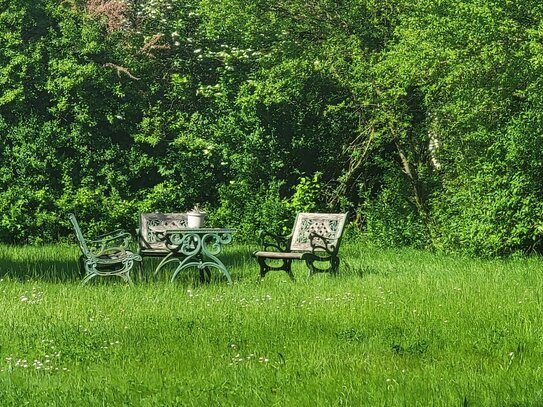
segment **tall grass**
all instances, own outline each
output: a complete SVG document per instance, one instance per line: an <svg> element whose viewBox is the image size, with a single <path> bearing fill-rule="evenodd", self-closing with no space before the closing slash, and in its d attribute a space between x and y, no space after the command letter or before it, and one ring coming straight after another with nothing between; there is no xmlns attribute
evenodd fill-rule
<svg viewBox="0 0 543 407"><path fill-rule="evenodd" d="M446 406L463 405L498 406L530 406L543 404L543 361L541 290L543 283L539 259L483 261L408 250L378 250L353 242L345 242L339 276L318 275L308 280L302 263L295 266L296 282L291 282L284 273L269 274L263 282L257 282L258 268L247 246L232 246L222 256L235 282L230 286L218 275L208 284L200 284L196 273L186 273L174 284L168 283L165 275L155 281L148 277L154 265L149 262L133 288L105 278L82 288L77 268L77 250L72 247L0 247L0 372L0 405L195 405L248 406L257 405Z"/></svg>

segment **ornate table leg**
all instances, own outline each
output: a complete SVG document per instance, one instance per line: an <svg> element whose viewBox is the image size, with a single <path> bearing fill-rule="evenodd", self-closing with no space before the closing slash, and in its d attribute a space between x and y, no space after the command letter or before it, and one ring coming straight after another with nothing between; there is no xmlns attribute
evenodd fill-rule
<svg viewBox="0 0 543 407"><path fill-rule="evenodd" d="M197 233L189 233L183 237L182 242L185 241L185 246L181 245L181 251L186 257L180 263L173 274L171 280L173 282L179 273L183 270L190 267L195 267L199 269L201 279L206 272L209 276L211 267L217 268L227 279L229 284L233 283L231 277L227 269L221 261L216 256L221 250L222 246L231 242L232 238L231 234L227 233L207 233L202 235Z"/></svg>
<svg viewBox="0 0 543 407"><path fill-rule="evenodd" d="M186 258L182 261L176 269L171 278L172 283L179 273L184 269L192 267L195 267L199 269L201 278L203 277L206 272L210 274L209 268L213 267L218 269L227 279L229 284L231 284L232 280L230 275L227 269L221 261L217 257L210 254L205 254L201 253L201 254L194 255Z"/></svg>
<svg viewBox="0 0 543 407"><path fill-rule="evenodd" d="M155 270L153 274L154 277L156 277L163 266L169 262L175 260L175 257L173 260L172 257L174 253L172 252L170 252L163 258Z"/></svg>

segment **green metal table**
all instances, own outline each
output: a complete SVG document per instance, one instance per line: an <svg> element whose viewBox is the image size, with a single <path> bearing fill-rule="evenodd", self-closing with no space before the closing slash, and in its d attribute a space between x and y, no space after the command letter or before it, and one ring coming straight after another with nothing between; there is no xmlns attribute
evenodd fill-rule
<svg viewBox="0 0 543 407"><path fill-rule="evenodd" d="M159 228L152 228L158 238L164 241L169 252L158 265L154 273L155 277L163 267L168 264L177 262L178 264L171 278L172 283L179 273L183 270L188 268L195 267L199 270L201 280L205 280L205 274L210 275L210 268L216 268L225 276L229 284L232 284L231 276L227 269L218 256L223 246L231 243L233 234L236 231L232 229L216 228L186 228L163 230Z"/></svg>

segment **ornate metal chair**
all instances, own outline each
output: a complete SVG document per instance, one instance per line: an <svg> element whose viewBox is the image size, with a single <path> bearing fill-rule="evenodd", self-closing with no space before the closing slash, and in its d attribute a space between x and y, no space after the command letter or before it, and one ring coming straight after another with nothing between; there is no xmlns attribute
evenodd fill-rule
<svg viewBox="0 0 543 407"><path fill-rule="evenodd" d="M340 243L347 217L347 213L342 214L298 213L292 232L289 236L279 236L263 231L259 232L263 250L253 253L260 266L260 275L262 279L270 270L281 270L286 271L290 278L295 279L290 267L293 260L304 260L309 270L309 276L322 272L338 273L340 260L338 254ZM280 261L280 265L272 265L274 261Z"/></svg>
<svg viewBox="0 0 543 407"><path fill-rule="evenodd" d="M132 236L129 233L122 230L118 230L90 239L84 237L74 214L67 214L73 226L82 254L79 259L80 265L85 271L85 275L81 284L85 284L93 278L97 276L118 276L131 285L132 281L129 274L133 266L135 261L142 261L141 256L132 252L127 249Z"/></svg>

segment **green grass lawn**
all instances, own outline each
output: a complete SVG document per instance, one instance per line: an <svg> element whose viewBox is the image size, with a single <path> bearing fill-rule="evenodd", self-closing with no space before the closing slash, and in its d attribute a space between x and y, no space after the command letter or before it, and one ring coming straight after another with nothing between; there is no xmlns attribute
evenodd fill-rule
<svg viewBox="0 0 543 407"><path fill-rule="evenodd" d="M543 263L538 259L484 261L405 250L376 249L346 241L341 252L343 260L338 278L320 274L309 280L301 264L294 269L298 281L292 283L284 273L269 274L263 282L257 284L258 266L250 255L251 247L231 246L222 259L230 269L235 284L229 286L217 275L210 284L200 284L196 273L187 273L174 284L168 283L165 275L157 281L136 275L134 288L105 278L82 288L76 262L78 253L76 247L0 247L0 406L90 405L301 406L472 406L543 406L543 323L541 301L543 282ZM147 264L146 274L150 274L153 264Z"/></svg>

